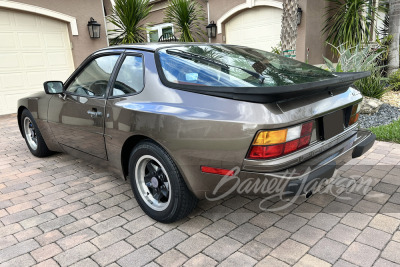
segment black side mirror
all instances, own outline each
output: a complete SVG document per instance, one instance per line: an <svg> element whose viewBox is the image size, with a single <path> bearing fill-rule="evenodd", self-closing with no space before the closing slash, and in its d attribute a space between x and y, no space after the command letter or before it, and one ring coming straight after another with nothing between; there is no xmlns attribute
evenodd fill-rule
<svg viewBox="0 0 400 267"><path fill-rule="evenodd" d="M64 87L63 82L59 81L46 81L48 82L44 82L44 89L47 95L48 94L60 94L64 92Z"/></svg>

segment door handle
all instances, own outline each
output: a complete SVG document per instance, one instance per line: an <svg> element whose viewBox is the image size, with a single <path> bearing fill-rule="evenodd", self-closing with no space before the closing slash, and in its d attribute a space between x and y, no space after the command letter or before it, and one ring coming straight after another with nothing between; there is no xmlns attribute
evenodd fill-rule
<svg viewBox="0 0 400 267"><path fill-rule="evenodd" d="M98 112L96 108L91 109L93 110L88 110L87 113L88 114L92 117L91 118L103 117L102 116L102 112Z"/></svg>

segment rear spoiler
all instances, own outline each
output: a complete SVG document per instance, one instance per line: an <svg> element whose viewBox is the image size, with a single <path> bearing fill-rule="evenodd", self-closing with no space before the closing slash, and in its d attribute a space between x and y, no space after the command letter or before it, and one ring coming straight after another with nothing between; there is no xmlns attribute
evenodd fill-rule
<svg viewBox="0 0 400 267"><path fill-rule="evenodd" d="M276 102L281 100L295 98L325 92L330 92L334 93L339 90L341 91L345 90L357 80L370 76L371 72L345 72L339 73L333 72L336 77L321 81L306 83L291 85L268 87L216 87L185 85L173 83L170 82L166 79L161 79L164 85L173 88L202 94L227 98L237 100L258 103L269 103Z"/></svg>

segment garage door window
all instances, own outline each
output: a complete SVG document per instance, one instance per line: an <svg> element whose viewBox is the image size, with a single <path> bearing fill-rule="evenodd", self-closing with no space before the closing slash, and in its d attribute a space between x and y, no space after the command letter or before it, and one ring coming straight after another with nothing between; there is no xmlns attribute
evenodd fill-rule
<svg viewBox="0 0 400 267"><path fill-rule="evenodd" d="M99 57L93 60L86 66L82 72L75 77L73 81L68 87L66 91L78 95L84 96L101 97L105 97L107 86L109 80L114 67L120 55L109 55L105 56Z"/></svg>

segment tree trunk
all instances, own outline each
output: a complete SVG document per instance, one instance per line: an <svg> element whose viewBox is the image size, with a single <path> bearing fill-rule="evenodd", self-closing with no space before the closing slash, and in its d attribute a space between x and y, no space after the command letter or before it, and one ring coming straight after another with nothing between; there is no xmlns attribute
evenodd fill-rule
<svg viewBox="0 0 400 267"><path fill-rule="evenodd" d="M389 0L389 30L388 34L393 36L392 42L389 47L388 70L388 74L395 72L399 67L399 49L400 27L400 0Z"/></svg>
<svg viewBox="0 0 400 267"><path fill-rule="evenodd" d="M281 37L282 51L289 50L296 50L297 28L297 16L298 0L283 0L283 11L282 18Z"/></svg>

